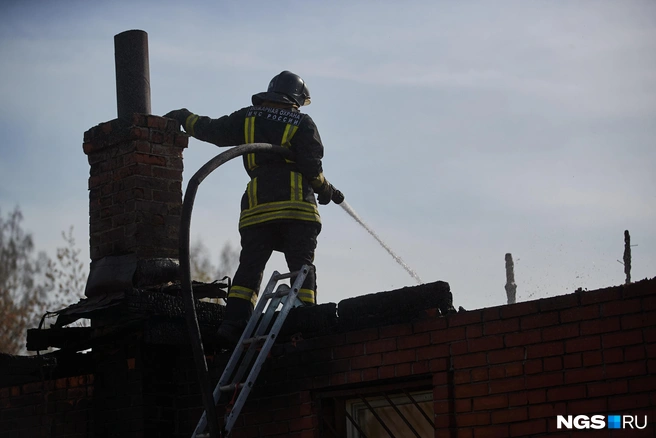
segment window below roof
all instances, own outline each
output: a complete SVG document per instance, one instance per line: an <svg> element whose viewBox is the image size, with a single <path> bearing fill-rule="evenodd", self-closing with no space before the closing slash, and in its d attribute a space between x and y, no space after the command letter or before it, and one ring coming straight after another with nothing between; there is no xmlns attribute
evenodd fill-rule
<svg viewBox="0 0 656 438"><path fill-rule="evenodd" d="M392 436L397 438L416 437L435 437L434 419L433 389L431 380L425 378L414 378L410 380L400 379L373 382L370 384L350 385L324 392L316 393L320 414L320 438L372 438Z"/></svg>
<svg viewBox="0 0 656 438"><path fill-rule="evenodd" d="M384 393L378 396L362 397L346 400L347 438L380 437L391 435L397 437L433 437L435 432L433 426L426 417L432 417L433 410L432 391L425 391L421 392L389 394Z"/></svg>

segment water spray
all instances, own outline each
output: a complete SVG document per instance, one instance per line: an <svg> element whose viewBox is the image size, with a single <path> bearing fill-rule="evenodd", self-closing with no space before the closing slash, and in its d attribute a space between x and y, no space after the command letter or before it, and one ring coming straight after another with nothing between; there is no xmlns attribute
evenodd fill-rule
<svg viewBox="0 0 656 438"><path fill-rule="evenodd" d="M418 284L422 284L423 282L416 272L412 269L377 235L361 218L352 208L345 200L339 204L357 223L358 223L372 236L376 239L381 246L393 257L395 261L407 271L418 283Z"/></svg>

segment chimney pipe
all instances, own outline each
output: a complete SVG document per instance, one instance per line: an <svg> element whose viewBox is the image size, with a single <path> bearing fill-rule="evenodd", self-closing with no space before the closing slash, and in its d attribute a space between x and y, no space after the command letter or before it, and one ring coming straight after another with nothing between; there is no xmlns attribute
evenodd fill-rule
<svg viewBox="0 0 656 438"><path fill-rule="evenodd" d="M131 118L134 113L151 114L151 109L149 68L148 45L148 37L146 32L141 30L129 30L114 36L118 117L123 120Z"/></svg>
<svg viewBox="0 0 656 438"><path fill-rule="evenodd" d="M516 304L516 296L517 286L515 282L514 273L514 264L511 253L506 253L505 258L506 274L507 282L505 288L507 295L507 304Z"/></svg>

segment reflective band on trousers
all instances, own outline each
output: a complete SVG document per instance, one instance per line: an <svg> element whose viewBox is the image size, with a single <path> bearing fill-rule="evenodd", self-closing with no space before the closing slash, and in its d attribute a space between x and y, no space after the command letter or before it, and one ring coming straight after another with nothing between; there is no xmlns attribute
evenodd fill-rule
<svg viewBox="0 0 656 438"><path fill-rule="evenodd" d="M228 298L238 298L243 299L249 301L254 305L256 304L257 300L257 293L253 290L245 287L233 285L230 289L228 296Z"/></svg>
<svg viewBox="0 0 656 438"><path fill-rule="evenodd" d="M315 291L314 291L310 289L305 289L301 288L299 291L298 295L299 299L305 303L311 304L315 304L316 300L315 295Z"/></svg>
<svg viewBox="0 0 656 438"><path fill-rule="evenodd" d="M255 307L258 297L257 293L253 290L245 287L233 285L230 289L228 296L228 298L237 298L246 300L251 302ZM303 302L309 304L316 304L316 294L314 290L301 288L298 294L298 298Z"/></svg>

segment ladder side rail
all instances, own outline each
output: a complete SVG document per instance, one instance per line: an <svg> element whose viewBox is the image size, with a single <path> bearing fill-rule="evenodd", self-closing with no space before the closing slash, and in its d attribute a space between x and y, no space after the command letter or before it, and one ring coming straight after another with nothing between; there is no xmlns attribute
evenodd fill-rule
<svg viewBox="0 0 656 438"><path fill-rule="evenodd" d="M212 395L215 406L218 402L222 393L221 388L233 383L238 383L244 373L243 367L245 362L251 362L253 354L251 353L249 358L247 358L243 341L252 336L252 332L257 329L256 325L259 318L255 318L251 317L249 321L224 370L220 378L213 391ZM204 431L207 425L207 413L204 409L192 438L194 438ZM278 281L274 279L279 273L275 270L271 279L268 283L265 290L265 294L271 295L273 289ZM267 300L260 300L253 312L253 316L263 311ZM236 376L235 369L239 366Z"/></svg>
<svg viewBox="0 0 656 438"><path fill-rule="evenodd" d="M280 285L271 299L267 310L261 318L256 331L252 337L256 337L267 336L265 343L271 339L271 334L274 334L274 341L291 307L295 307L303 304L297 297L300 287L303 283L309 271L308 265L303 265L302 270L283 275L298 275L295 281L293 289L285 285ZM244 374L245 369L251 366L252 357L258 349L257 342L251 343L240 368L238 375L232 382L239 382ZM269 327L276 314L276 310L282 301L283 306L282 310L287 309L285 312L280 311L270 331ZM267 355L271 347L270 345L266 351ZM247 338L242 338L239 342L243 342ZM264 345L259 351L265 351Z"/></svg>
<svg viewBox="0 0 656 438"><path fill-rule="evenodd" d="M247 369L252 365L257 348L257 343L251 343L247 350L244 345L244 340L250 337L262 336L265 332L277 308L284 297L276 294L273 290L279 280L283 278L289 278L298 272L291 272L287 274L281 274L277 271L274 271L264 291L262 299L259 300L252 316L262 314L263 317L251 318L238 343L220 379L213 392L214 403L217 404L222 392L220 388L233 384L240 384L242 378L246 373ZM266 312L263 311L268 302L268 307ZM308 273L303 274L303 280ZM238 367L235 375L235 369Z"/></svg>
<svg viewBox="0 0 656 438"><path fill-rule="evenodd" d="M248 348L242 359L239 367L232 381L235 383L241 383L242 379L252 365L255 357L257 353L263 351L260 347L261 344L257 342L248 343ZM265 317L268 322L271 318L266 318L268 314L273 314L280 303L280 297L274 297L269 305L269 307L261 319L254 336L260 336L264 335L266 330ZM242 343L242 348L244 348L243 341L247 338L243 338L239 341Z"/></svg>
<svg viewBox="0 0 656 438"><path fill-rule="evenodd" d="M219 388L226 385L230 382L232 376L237 366L239 365L241 357L243 356L244 350L243 346L238 345L233 352L216 386L216 388L213 394L214 396L215 403L217 403L220 396L220 392Z"/></svg>
<svg viewBox="0 0 656 438"><path fill-rule="evenodd" d="M303 305L298 296L300 289L309 271L309 267L305 264L299 272L292 288L285 285L279 285L278 292L286 292L283 294L277 294L272 300L257 330L256 336L261 336L266 334L267 338L261 350L268 353L276 339L281 328L291 308ZM271 322L276 314L276 310L279 305L282 301L282 308L270 329Z"/></svg>
<svg viewBox="0 0 656 438"><path fill-rule="evenodd" d="M309 267L305 264L296 279L293 286L290 291L282 297L283 301L283 307L274 323L269 335L264 344L257 359L253 365L246 382L242 388L234 405L224 422L224 430L229 434L258 376L271 348L275 342L278 334L291 308L296 306L298 303L302 304L298 298L298 293L309 271ZM272 307L270 306L267 313L271 315L275 312L271 312Z"/></svg>
<svg viewBox="0 0 656 438"><path fill-rule="evenodd" d="M219 388L228 384L235 369L240 361L244 349L243 340L251 336L251 333L255 330L258 319L251 317L242 335L221 376L214 392L215 403L217 403L220 392ZM267 284L264 293L265 295L272 292L277 282L274 278L281 274L277 271L274 271L271 278ZM266 305L266 300L259 300L252 314L255 315L263 312ZM239 351L239 354L235 353Z"/></svg>
<svg viewBox="0 0 656 438"><path fill-rule="evenodd" d="M277 294L272 295L270 303L266 313L263 316L254 337L260 336L267 335L269 327L272 321L275 317L277 309L282 302L284 306L284 299L287 294L279 294L275 293ZM289 287L285 285L280 285L276 291L292 291Z"/></svg>
<svg viewBox="0 0 656 438"><path fill-rule="evenodd" d="M272 330L273 331L277 326L276 336L282 325L286 319L291 308L302 306L304 305L298 297L299 292L311 268L307 265L303 265L299 272L285 301Z"/></svg>
<svg viewBox="0 0 656 438"><path fill-rule="evenodd" d="M272 329L268 332L270 333L275 331L276 336L292 307L299 307L304 305L297 296L309 272L310 268L308 265L303 265L299 271L291 272L288 274L284 274L286 278L291 278L292 276L296 276L295 280L291 288L285 285L281 285L276 292L276 298L282 300L283 306L277 317ZM266 314L265 329L266 330L275 314L275 311L267 315ZM273 310L277 309L278 305L277 304ZM284 286L286 290L280 290ZM274 329L278 326L278 330Z"/></svg>
<svg viewBox="0 0 656 438"><path fill-rule="evenodd" d="M225 368L221 376L212 393L212 396L215 407L218 402L222 393L221 388L228 385L231 381L234 383L239 379L232 378L238 365L243 362L242 358L244 355L245 346L244 348L243 340L251 337L251 333L255 330L258 319L252 317L248 323ZM278 271L274 271L265 288L264 296L272 294L279 277L281 275ZM207 412L204 410L199 421L192 437L193 438L204 432L207 426ZM267 300L260 300L257 304L253 312L254 315L263 312Z"/></svg>
<svg viewBox="0 0 656 438"><path fill-rule="evenodd" d="M242 387L235 403L233 407L228 414L224 423L224 428L227 433L229 433L240 413L260 372L265 360L277 337L277 330L279 330L284 322L284 316L279 315L275 323L270 335L265 342L260 352L260 354L253 365L246 381ZM292 306L288 306L289 310Z"/></svg>
<svg viewBox="0 0 656 438"><path fill-rule="evenodd" d="M221 393L221 387L227 386L230 381L237 386L249 367L250 371L247 380L241 388L236 387L234 391L239 391L238 397L224 423L224 431L229 434L246 401L266 359L291 308L304 305L298 298L298 293L310 269L306 264L300 270L283 275L275 270L245 329L213 393L214 404L218 403ZM257 342L250 342L247 350L244 345L244 341L249 338L262 336L267 335L265 342L259 350L259 354L253 363L253 358L258 351ZM292 289L285 285L280 285L274 294L273 289L280 279L290 278L296 276ZM194 434L205 429L207 422L207 414L204 410ZM282 302L282 308L268 333L266 333L280 303ZM234 369L239 363L239 368L233 377Z"/></svg>
<svg viewBox="0 0 656 438"><path fill-rule="evenodd" d="M263 296L267 294L267 293L271 293L275 288L276 285L279 280L278 278L282 275L277 271L273 271L272 275L265 288ZM263 304L262 309L265 308ZM258 301L258 305L260 304Z"/></svg>
<svg viewBox="0 0 656 438"><path fill-rule="evenodd" d="M283 299L289 296L273 294L267 310L262 317L256 331L252 337L258 337L265 336L269 337L267 330L276 312L275 312ZM263 344L260 342L253 342L249 344L248 349L244 355L238 370L235 376L231 381L239 384L244 376L252 366L256 353L263 351ZM289 287L285 285L279 285L278 290L284 287L291 291ZM239 341L243 343L245 338Z"/></svg>

